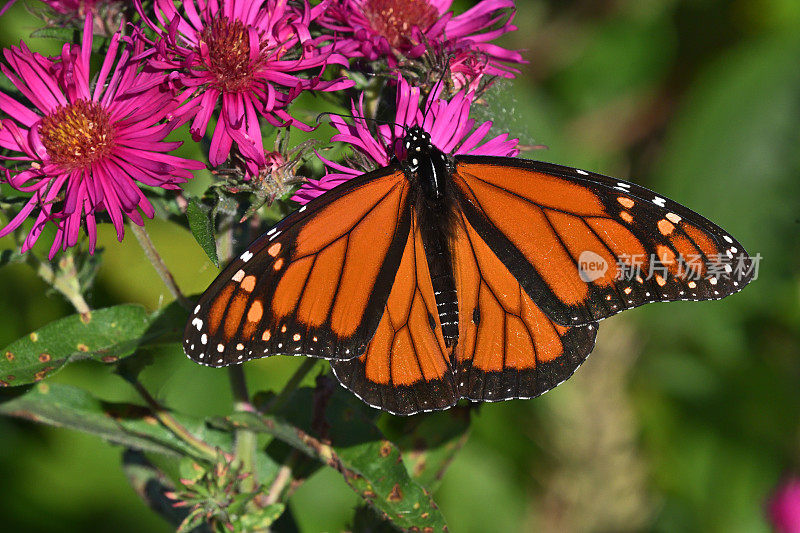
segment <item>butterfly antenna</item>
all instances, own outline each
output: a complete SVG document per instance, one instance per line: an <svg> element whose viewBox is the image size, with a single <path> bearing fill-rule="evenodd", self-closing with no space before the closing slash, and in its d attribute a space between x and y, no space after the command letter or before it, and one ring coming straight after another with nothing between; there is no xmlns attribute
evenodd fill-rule
<svg viewBox="0 0 800 533"><path fill-rule="evenodd" d="M390 121L383 120L351 114L342 114L330 112L325 112L319 114L316 118L316 124L320 125L323 121L322 117L325 116L336 115L340 117L345 118L358 119L375 123L376 124L380 124L394 126L398 126L404 129L406 132L408 128L406 126Z"/></svg>
<svg viewBox="0 0 800 533"><path fill-rule="evenodd" d="M438 79L434 84L428 96L428 101L425 109L423 112L423 125L428 115L431 110L435 99L434 97L437 93L437 88L442 87L444 84L445 77L449 75L450 67L450 62L452 54L447 52L444 64Z"/></svg>
<svg viewBox="0 0 800 533"><path fill-rule="evenodd" d="M402 124L396 122L383 120L351 114L341 114L329 112L319 113L316 119L316 124L319 125L323 122L322 116L336 115L343 118L359 119L381 125L388 125L393 127L397 126L403 129L404 133L408 133L408 127ZM376 138L388 155L389 154L394 155L392 147L385 144L383 136L378 134L376 130Z"/></svg>

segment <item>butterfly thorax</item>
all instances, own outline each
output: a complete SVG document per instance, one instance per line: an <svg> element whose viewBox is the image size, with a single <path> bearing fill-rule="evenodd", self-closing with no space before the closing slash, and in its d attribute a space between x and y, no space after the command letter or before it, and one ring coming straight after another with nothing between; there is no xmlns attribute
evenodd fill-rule
<svg viewBox="0 0 800 533"><path fill-rule="evenodd" d="M412 202L413 215L421 233L443 335L447 346L455 346L458 336L458 303L453 271L451 238L454 232L456 199L450 188L450 174L453 170L453 160L432 144L428 133L418 127L411 127L404 139L406 156L402 164L403 169L413 189Z"/></svg>

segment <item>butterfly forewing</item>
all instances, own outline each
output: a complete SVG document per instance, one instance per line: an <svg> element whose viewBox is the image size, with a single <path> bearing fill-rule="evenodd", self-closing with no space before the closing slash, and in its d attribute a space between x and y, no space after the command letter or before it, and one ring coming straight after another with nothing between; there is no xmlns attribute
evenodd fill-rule
<svg viewBox="0 0 800 533"><path fill-rule="evenodd" d="M408 204L408 183L401 170L385 169L350 181L333 194L323 196L288 217L258 239L223 271L199 300L186 327L183 347L192 360L211 366L223 366L275 354L307 355L331 359L345 359L360 356L377 327L404 250L411 222Z"/></svg>
<svg viewBox="0 0 800 533"><path fill-rule="evenodd" d="M752 279L752 263L741 245L722 229L691 210L637 185L599 175L551 164L511 158L460 156L457 160L453 181L462 208L468 220L546 314L561 325L583 325L605 318L626 309L656 301L718 299L738 291Z"/></svg>

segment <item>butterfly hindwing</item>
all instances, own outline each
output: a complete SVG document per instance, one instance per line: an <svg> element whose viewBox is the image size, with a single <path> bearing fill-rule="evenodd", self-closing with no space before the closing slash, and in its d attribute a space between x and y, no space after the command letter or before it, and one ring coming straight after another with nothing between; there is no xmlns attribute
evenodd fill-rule
<svg viewBox="0 0 800 533"><path fill-rule="evenodd" d="M430 274L419 227L414 221L407 240L402 260L376 332L362 357L343 361L332 361L331 366L335 375L343 385L371 405L395 414L408 414L446 408L455 404L458 399L449 358L450 349L446 347L438 314Z"/></svg>
<svg viewBox="0 0 800 533"><path fill-rule="evenodd" d="M611 316L621 311L654 301L718 299L738 291L752 279L752 263L741 245L716 225L689 209L637 185L607 177L552 164L511 158L458 156L453 181L461 207L470 223L550 318L563 325L583 325Z"/></svg>
<svg viewBox="0 0 800 533"><path fill-rule="evenodd" d="M459 341L455 349L455 365L460 396L475 401L496 401L517 398L530 398L541 395L569 378L584 361L593 349L597 328L596 323L578 327L561 326L547 317L466 219L462 218L455 235L454 244L455 279L459 300Z"/></svg>
<svg viewBox="0 0 800 533"><path fill-rule="evenodd" d="M360 356L377 327L406 243L411 221L408 203L408 182L400 169L388 168L352 180L331 194L321 196L286 218L254 242L244 253L229 264L201 297L190 318L184 337L184 350L194 361L211 366L223 366L273 354L307 355L329 359L345 359Z"/></svg>

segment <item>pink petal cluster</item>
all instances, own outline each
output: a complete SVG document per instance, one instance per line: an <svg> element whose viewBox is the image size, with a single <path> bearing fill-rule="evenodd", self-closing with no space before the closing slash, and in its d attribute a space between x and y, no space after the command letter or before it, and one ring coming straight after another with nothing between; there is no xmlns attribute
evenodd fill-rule
<svg viewBox="0 0 800 533"><path fill-rule="evenodd" d="M337 49L346 55L365 58L371 61L385 59L391 67L397 67L399 58L419 58L429 49L447 54L457 81L467 79L459 86L468 86L471 81L484 75L512 78L516 70L503 63L525 63L519 52L505 49L490 42L503 34L516 29L512 22L514 2L510 0L484 0L458 16L449 11L453 0L334 0L319 20L319 24L337 35Z"/></svg>
<svg viewBox="0 0 800 533"><path fill-rule="evenodd" d="M446 154L463 154L505 156L514 156L518 154L518 139L509 139L509 134L502 134L484 141L492 126L492 121L485 121L476 127L476 120L468 118L474 95L462 90L449 100L441 98L441 85L434 91L421 106L420 89L411 85L401 77L397 77L396 114L394 125L379 125L375 134L364 119L363 92L357 105L353 103L352 112L355 117L352 124L337 116L332 116L332 123L339 132L330 140L348 142L354 149L373 163L375 168L389 165L393 155L404 160L403 137L409 127L418 125L430 134L432 143ZM319 180L307 180L291 199L303 204L344 182L370 169L354 168L319 157L328 168L328 173Z"/></svg>
<svg viewBox="0 0 800 533"><path fill-rule="evenodd" d="M139 226L143 224L142 215L152 218L155 210L140 189L141 185L174 189L192 177L191 170L204 168L203 163L168 155L182 143L162 140L180 123L173 118L180 113L180 103L171 91L164 89L164 75L140 73L141 62L131 60L142 50L123 45L119 33L114 35L94 83L90 67L93 37L91 16L86 16L82 45L65 45L60 56L49 58L32 52L23 45L3 51L8 65L1 70L38 112L31 109L7 95L0 92L0 147L11 151L4 159L6 168L3 181L21 193L31 194L20 212L0 231L0 238L19 227L27 217L35 213L35 221L22 247L23 253L31 248L48 222L52 222L58 229L49 256L77 243L81 225L85 224L90 250L94 250L96 239L96 217L101 211L108 214L121 241L124 231L124 215Z"/></svg>
<svg viewBox="0 0 800 533"><path fill-rule="evenodd" d="M767 511L769 519L774 529L778 533L800 533L800 478L796 477L791 477L783 482L776 490L769 502Z"/></svg>
<svg viewBox="0 0 800 533"><path fill-rule="evenodd" d="M263 154L262 135L259 116L275 127L294 126L306 130L312 129L286 111L286 107L304 90L335 91L352 86L352 81L342 78L327 82L320 77L327 64L348 65L347 59L334 51L330 36L312 37L308 26L326 9L328 1L324 1L312 7L307 1L299 8L285 0L185 0L179 10L171 0L155 0L155 14L154 19L144 13L140 0L136 3L144 20L159 37L149 61L150 68L167 72L184 86L193 89L197 97L192 108L191 132L195 141L203 137L220 102L221 106L211 141L209 160L215 166L222 164L229 155L234 142L251 145L249 150ZM299 73L312 68L316 73L310 76Z"/></svg>

